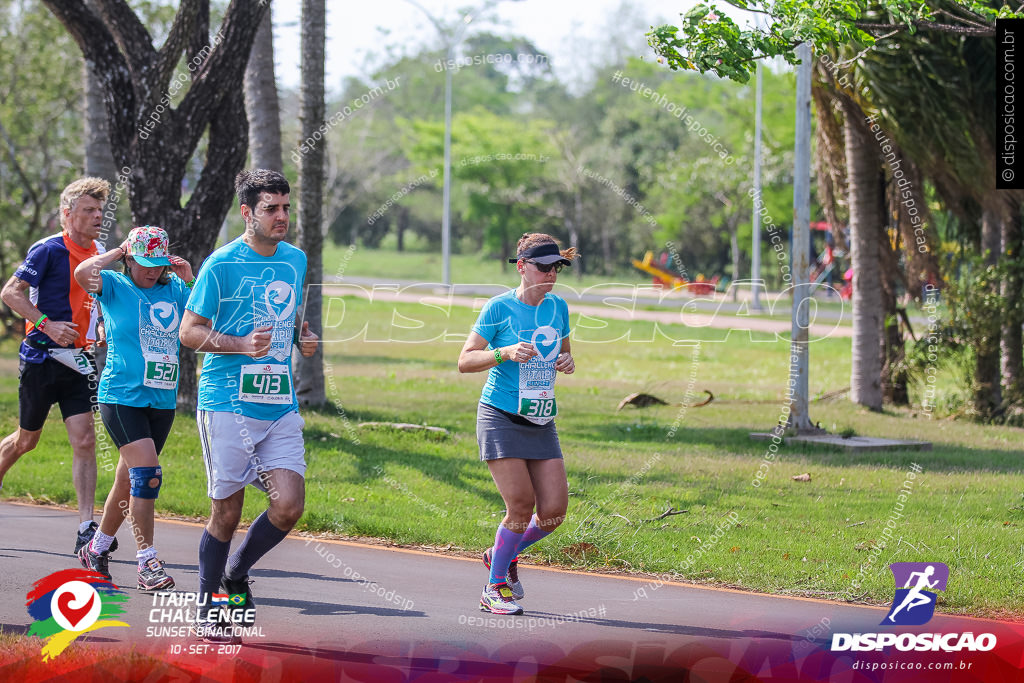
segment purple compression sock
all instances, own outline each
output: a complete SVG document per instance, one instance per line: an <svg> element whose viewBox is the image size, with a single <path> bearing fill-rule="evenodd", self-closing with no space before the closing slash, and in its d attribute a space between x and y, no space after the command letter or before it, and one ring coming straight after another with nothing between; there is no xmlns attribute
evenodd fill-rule
<svg viewBox="0 0 1024 683"><path fill-rule="evenodd" d="M525 531L522 535L519 541L516 552L517 557L527 548L551 533L543 531L537 524L537 518L535 514L531 519L530 523Z"/></svg>
<svg viewBox="0 0 1024 683"><path fill-rule="evenodd" d="M493 584L506 582L506 576L509 565L516 555L517 549L523 534L518 534L506 528L503 524L499 524L495 538L495 543L492 549L489 583Z"/></svg>

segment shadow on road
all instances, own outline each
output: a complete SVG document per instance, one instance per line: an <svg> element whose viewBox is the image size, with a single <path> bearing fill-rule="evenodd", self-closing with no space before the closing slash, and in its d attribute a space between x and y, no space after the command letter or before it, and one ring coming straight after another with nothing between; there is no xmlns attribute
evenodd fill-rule
<svg viewBox="0 0 1024 683"><path fill-rule="evenodd" d="M690 625L666 624L594 617L582 617L530 610L529 616L563 624L589 624L593 625L661 633L665 633L705 638L738 639L766 639L787 641L803 639L789 634L755 630L731 630L699 627ZM543 633L543 628L537 628L538 633Z"/></svg>
<svg viewBox="0 0 1024 683"><path fill-rule="evenodd" d="M348 605L335 603L315 602L303 600L276 598L264 598L257 595L256 599L259 607L263 605L296 609L301 615L322 616L363 614L387 617L427 617L426 612L379 607Z"/></svg>

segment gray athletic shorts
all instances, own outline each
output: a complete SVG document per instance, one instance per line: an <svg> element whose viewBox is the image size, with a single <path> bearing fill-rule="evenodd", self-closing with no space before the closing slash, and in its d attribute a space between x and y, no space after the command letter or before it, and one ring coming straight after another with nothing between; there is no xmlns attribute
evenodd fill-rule
<svg viewBox="0 0 1024 683"><path fill-rule="evenodd" d="M480 460L485 461L507 458L534 459L554 459L563 458L554 421L544 425L526 424L518 424L505 413L487 404L479 403L477 417L477 436L480 454Z"/></svg>
<svg viewBox="0 0 1024 683"><path fill-rule="evenodd" d="M298 412L292 412L274 421L260 420L235 413L198 410L197 420L208 481L208 497L217 500L225 499L250 484L266 492L260 474L276 469L286 469L304 476L306 468L302 430L305 422Z"/></svg>

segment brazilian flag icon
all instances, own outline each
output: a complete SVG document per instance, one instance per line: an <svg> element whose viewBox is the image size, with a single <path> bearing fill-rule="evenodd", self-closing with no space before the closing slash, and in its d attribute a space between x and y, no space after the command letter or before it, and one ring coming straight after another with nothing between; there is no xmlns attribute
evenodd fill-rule
<svg viewBox="0 0 1024 683"><path fill-rule="evenodd" d="M239 606L244 604L245 600L245 594L230 594L229 599L229 603L233 605Z"/></svg>

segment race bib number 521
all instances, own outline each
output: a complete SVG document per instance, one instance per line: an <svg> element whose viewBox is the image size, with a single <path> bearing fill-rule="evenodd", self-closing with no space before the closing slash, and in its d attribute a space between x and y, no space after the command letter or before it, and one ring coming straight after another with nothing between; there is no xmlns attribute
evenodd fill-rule
<svg viewBox="0 0 1024 683"><path fill-rule="evenodd" d="M177 356L168 354L151 354L147 353L143 355L145 361L144 386L159 389L176 389L179 368Z"/></svg>

